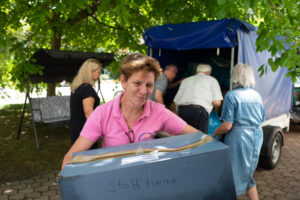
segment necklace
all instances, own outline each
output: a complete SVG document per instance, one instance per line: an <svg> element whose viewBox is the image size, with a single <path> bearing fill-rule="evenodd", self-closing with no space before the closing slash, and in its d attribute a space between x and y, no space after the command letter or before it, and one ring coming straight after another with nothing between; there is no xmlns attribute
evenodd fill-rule
<svg viewBox="0 0 300 200"><path fill-rule="evenodd" d="M121 106L121 112L126 122L129 129L130 131L132 128L132 127L134 124L139 118L142 115L143 111L144 110L140 110L136 112L132 112L130 113L126 111L125 111L124 107L123 110Z"/></svg>

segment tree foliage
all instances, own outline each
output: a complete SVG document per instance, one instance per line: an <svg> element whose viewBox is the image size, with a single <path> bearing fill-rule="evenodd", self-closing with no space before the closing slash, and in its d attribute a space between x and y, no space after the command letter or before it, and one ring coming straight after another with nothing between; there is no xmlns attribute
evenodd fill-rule
<svg viewBox="0 0 300 200"><path fill-rule="evenodd" d="M288 76L294 78L300 74L299 63L299 31L299 0L209 0L204 1L196 0L105 0L0 0L0 32L2 36L0 40L0 86L13 85L20 90L24 89L25 81L29 74L41 73L41 68L28 63L31 55L39 48L45 48L66 50L114 52L119 56L125 53L137 51L146 53L146 46L141 42L142 34L147 27L169 23L178 23L227 18L237 18L258 25L259 37L256 44L259 51L268 50L274 55L279 52L281 56L269 61L273 72L278 66L287 67L289 71ZM109 68L116 72L118 67L116 63ZM266 66L259 68L263 74L266 70ZM286 46L290 46L288 50L284 50ZM279 36L284 39L278 41Z"/></svg>

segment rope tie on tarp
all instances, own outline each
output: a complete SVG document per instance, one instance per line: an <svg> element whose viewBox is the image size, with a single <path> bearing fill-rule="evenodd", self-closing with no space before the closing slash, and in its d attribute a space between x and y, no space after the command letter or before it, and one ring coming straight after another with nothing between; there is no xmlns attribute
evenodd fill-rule
<svg viewBox="0 0 300 200"><path fill-rule="evenodd" d="M115 152L101 154L91 155L77 155L74 157L72 159L68 164L80 163L84 163L88 162L97 161L108 159L123 157L136 155L143 154L149 154L153 152L177 152L186 150L198 147L203 145L209 142L214 139L212 137L207 135L202 139L193 143L176 148L148 148L150 149L144 148L140 148L132 150L130 150Z"/></svg>

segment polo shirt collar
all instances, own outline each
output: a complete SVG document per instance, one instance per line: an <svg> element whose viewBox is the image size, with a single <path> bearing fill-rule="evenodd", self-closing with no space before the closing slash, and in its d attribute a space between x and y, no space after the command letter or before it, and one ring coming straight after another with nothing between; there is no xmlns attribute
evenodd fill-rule
<svg viewBox="0 0 300 200"><path fill-rule="evenodd" d="M142 117L141 115L141 119L143 117L150 116L151 112L150 111L150 100L148 99L144 105L144 111Z"/></svg>

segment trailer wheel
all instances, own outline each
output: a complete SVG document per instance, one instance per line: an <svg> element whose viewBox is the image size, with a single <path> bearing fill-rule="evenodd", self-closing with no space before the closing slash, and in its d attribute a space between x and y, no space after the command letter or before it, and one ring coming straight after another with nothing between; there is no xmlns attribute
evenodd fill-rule
<svg viewBox="0 0 300 200"><path fill-rule="evenodd" d="M276 131L275 135L274 133L270 139L270 142L268 146L268 152L270 152L269 155L262 155L261 158L261 162L260 160L262 167L263 167L267 169L274 169L278 164L280 159L282 148L282 137L280 133Z"/></svg>

